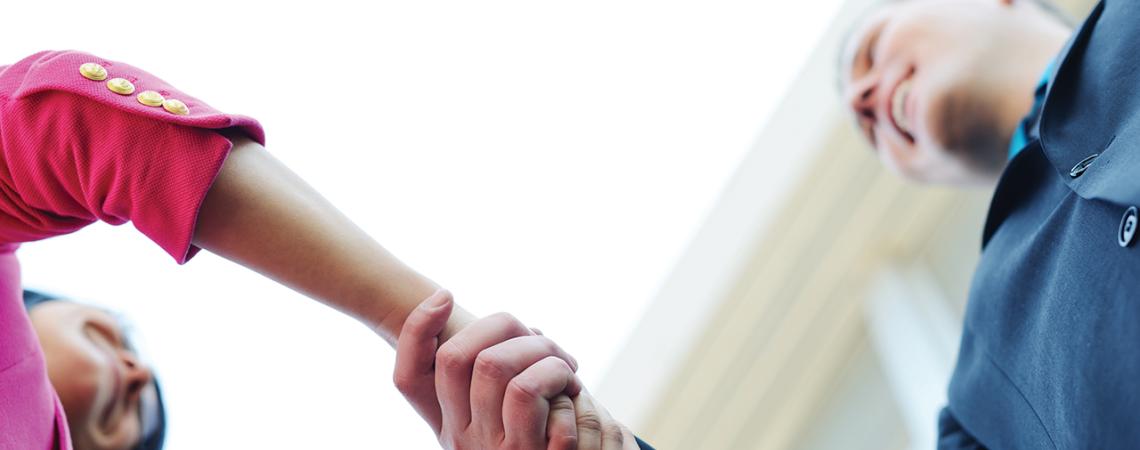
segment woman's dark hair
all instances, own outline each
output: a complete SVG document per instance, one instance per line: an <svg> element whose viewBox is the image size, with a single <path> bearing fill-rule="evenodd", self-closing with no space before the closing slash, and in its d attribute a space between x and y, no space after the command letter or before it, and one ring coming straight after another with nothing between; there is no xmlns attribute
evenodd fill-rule
<svg viewBox="0 0 1140 450"><path fill-rule="evenodd" d="M143 435L135 450L161 450L164 444L166 427L165 409L162 398L161 390L157 378L152 377L152 381L155 391L155 404L144 405L144 409L154 410L151 412L142 414L142 425ZM62 300L62 297L31 290L23 290L23 301L26 311L31 311L34 307L53 300Z"/></svg>
<svg viewBox="0 0 1140 450"><path fill-rule="evenodd" d="M40 292L29 290L23 290L23 301L26 311L30 311L33 307L48 301L57 299L57 297L48 295Z"/></svg>

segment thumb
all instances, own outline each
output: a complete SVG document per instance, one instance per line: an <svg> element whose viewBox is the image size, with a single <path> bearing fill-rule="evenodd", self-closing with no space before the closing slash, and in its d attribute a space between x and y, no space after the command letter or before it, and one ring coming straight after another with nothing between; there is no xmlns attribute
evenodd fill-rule
<svg viewBox="0 0 1140 450"><path fill-rule="evenodd" d="M434 383L434 363L440 335L446 325L454 304L451 293L441 289L428 298L410 313L401 330L397 343L396 363L393 378L397 388L438 435L441 429L442 419Z"/></svg>

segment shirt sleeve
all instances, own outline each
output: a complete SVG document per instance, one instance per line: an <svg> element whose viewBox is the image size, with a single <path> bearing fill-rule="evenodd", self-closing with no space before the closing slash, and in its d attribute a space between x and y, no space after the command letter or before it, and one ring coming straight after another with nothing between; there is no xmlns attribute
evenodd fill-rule
<svg viewBox="0 0 1140 450"><path fill-rule="evenodd" d="M97 220L116 225L130 222L181 264L189 260L199 249L191 244L199 209L233 144L218 130L236 128L264 146L264 130L253 118L223 113L178 90L153 75L129 65L74 51L48 51L33 55L0 70L0 213L0 242L24 242L72 232ZM138 96L147 90L165 99L181 101L187 108L179 110L177 103L149 106ZM95 63L106 72L104 80L94 80L80 72L81 65ZM115 93L107 83L116 78L128 81L133 90L130 94Z"/></svg>

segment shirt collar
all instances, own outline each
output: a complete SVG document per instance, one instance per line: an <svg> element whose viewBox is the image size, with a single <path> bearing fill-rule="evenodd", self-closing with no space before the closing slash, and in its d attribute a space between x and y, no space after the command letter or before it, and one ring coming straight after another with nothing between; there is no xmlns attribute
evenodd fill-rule
<svg viewBox="0 0 1140 450"><path fill-rule="evenodd" d="M1019 123L1015 130L1009 145L1008 152L1008 158L1012 159L1023 149L1027 146L1031 138L1036 138L1037 134L1036 127L1047 89L1055 67L1055 61L1051 60L1047 65L1038 83L1034 93L1034 103L1030 113L1025 116Z"/></svg>

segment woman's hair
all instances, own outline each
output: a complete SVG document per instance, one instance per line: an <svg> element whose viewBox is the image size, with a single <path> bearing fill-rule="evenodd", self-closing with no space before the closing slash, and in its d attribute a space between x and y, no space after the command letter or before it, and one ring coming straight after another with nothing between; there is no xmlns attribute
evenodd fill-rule
<svg viewBox="0 0 1140 450"><path fill-rule="evenodd" d="M152 404L145 404L141 415L142 425L142 438L134 450L161 450L164 444L166 427L165 409L158 381L152 374L152 382L154 386L156 401ZM61 300L65 298L31 290L23 290L23 301L26 310L30 312L34 307L53 300ZM112 316L118 317L118 315L112 314Z"/></svg>
<svg viewBox="0 0 1140 450"><path fill-rule="evenodd" d="M40 292L29 290L23 290L23 300L26 311L30 311L34 307L45 302L57 299L57 297L48 295Z"/></svg>

